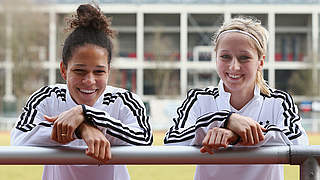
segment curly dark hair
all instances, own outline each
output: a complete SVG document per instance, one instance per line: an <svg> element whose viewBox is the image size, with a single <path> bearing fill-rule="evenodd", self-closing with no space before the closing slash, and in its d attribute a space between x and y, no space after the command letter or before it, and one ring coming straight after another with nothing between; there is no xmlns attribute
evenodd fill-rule
<svg viewBox="0 0 320 180"><path fill-rule="evenodd" d="M104 48L108 53L108 63L110 64L112 56L112 44L111 39L114 35L114 31L110 29L111 25L111 19L106 17L101 11L97 4L96 7L89 4L83 4L78 7L76 15L74 15L69 19L67 19L68 28L67 29L72 31L66 39L64 43L62 54L62 59L64 64L67 65L68 61L72 56L73 51L78 47L88 44L92 44Z"/></svg>

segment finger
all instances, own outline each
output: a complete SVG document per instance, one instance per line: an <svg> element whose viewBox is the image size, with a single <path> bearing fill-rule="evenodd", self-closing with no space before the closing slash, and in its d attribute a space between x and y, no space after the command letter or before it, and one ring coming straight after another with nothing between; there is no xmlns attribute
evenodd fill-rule
<svg viewBox="0 0 320 180"><path fill-rule="evenodd" d="M87 147L86 153L87 155L92 156L94 155L94 143L91 141L90 140L87 144L88 148Z"/></svg>
<svg viewBox="0 0 320 180"><path fill-rule="evenodd" d="M217 133L215 142L216 148L219 148L220 147L223 135L223 132L222 131L218 131Z"/></svg>
<svg viewBox="0 0 320 180"><path fill-rule="evenodd" d="M206 146L202 146L200 150L201 154L202 153L208 152L209 154L213 154L213 151L211 150L212 149Z"/></svg>
<svg viewBox="0 0 320 180"><path fill-rule="evenodd" d="M207 146L202 146L200 149L201 154L202 153L206 153L207 152L206 147Z"/></svg>
<svg viewBox="0 0 320 180"><path fill-rule="evenodd" d="M100 142L100 146L99 150L100 148L99 157L98 158L103 161L104 161L108 160L106 158L106 153L105 155L106 151L106 146L104 142L102 142L101 144Z"/></svg>
<svg viewBox="0 0 320 180"><path fill-rule="evenodd" d="M215 146L215 142L217 137L217 132L215 131L214 130L211 134L208 144L208 147L213 148Z"/></svg>
<svg viewBox="0 0 320 180"><path fill-rule="evenodd" d="M50 122L54 122L58 119L57 115L56 117L50 117L46 115L44 115L45 120L49 121Z"/></svg>
<svg viewBox="0 0 320 180"><path fill-rule="evenodd" d="M57 130L55 124L52 129L51 135L51 139L55 141L59 140L57 138Z"/></svg>
<svg viewBox="0 0 320 180"><path fill-rule="evenodd" d="M203 145L200 149L201 154L202 153L205 153L206 151L204 146Z"/></svg>
<svg viewBox="0 0 320 180"><path fill-rule="evenodd" d="M88 148L86 151L86 155L90 157L99 161L101 161L99 159L95 157L95 156L91 151L90 153Z"/></svg>
<svg viewBox="0 0 320 180"><path fill-rule="evenodd" d="M96 158L99 158L100 148L100 142L96 141L94 144L94 153L96 154L94 154Z"/></svg>
<svg viewBox="0 0 320 180"><path fill-rule="evenodd" d="M65 142L69 139L68 135L68 131L67 126L66 124L60 123L62 124L61 127L61 138L63 142Z"/></svg>
<svg viewBox="0 0 320 180"><path fill-rule="evenodd" d="M251 145L259 143L259 135L258 131L260 131L259 125L258 124L256 128L252 128L253 142L253 144Z"/></svg>
<svg viewBox="0 0 320 180"><path fill-rule="evenodd" d="M106 148L105 147L106 154L105 152L106 156L106 160L111 160L112 156L111 151L111 146L109 141L107 141Z"/></svg>
<svg viewBox="0 0 320 180"><path fill-rule="evenodd" d="M57 134L58 142L62 142L63 141L62 136L63 132L62 131L62 126L60 122L56 122L54 123L56 126L57 130Z"/></svg>
<svg viewBox="0 0 320 180"><path fill-rule="evenodd" d="M74 135L74 131L71 126L68 126L67 131L67 132L68 141L73 141L74 140L73 133Z"/></svg>
<svg viewBox="0 0 320 180"><path fill-rule="evenodd" d="M202 142L202 145L208 145L209 143L210 138L212 133L212 130L209 130Z"/></svg>
<svg viewBox="0 0 320 180"><path fill-rule="evenodd" d="M262 131L265 132L269 131L265 128L261 126L260 126Z"/></svg>
<svg viewBox="0 0 320 180"><path fill-rule="evenodd" d="M264 133L263 135L264 128L260 126L259 130L258 131L259 141L263 141L264 139Z"/></svg>
<svg viewBox="0 0 320 180"><path fill-rule="evenodd" d="M65 143L68 143L72 141L73 139L73 135L69 129L70 126L66 124L65 123L62 127L62 134L65 134L61 136L63 137L62 138Z"/></svg>
<svg viewBox="0 0 320 180"><path fill-rule="evenodd" d="M247 133L245 133L241 136L242 144L247 144L248 140Z"/></svg>
<svg viewBox="0 0 320 180"><path fill-rule="evenodd" d="M222 147L226 148L229 143L228 140L229 138L226 134L222 137L221 142Z"/></svg>
<svg viewBox="0 0 320 180"><path fill-rule="evenodd" d="M247 136L248 136L247 140L247 144L251 145L254 144L253 133L251 129L247 131Z"/></svg>

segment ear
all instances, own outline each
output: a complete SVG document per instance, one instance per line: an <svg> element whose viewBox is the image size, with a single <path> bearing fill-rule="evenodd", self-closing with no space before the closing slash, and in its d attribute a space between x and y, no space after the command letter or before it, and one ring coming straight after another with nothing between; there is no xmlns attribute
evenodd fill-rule
<svg viewBox="0 0 320 180"><path fill-rule="evenodd" d="M66 80L67 80L67 68L65 64L64 65L63 61L61 61L60 66L60 73L63 79Z"/></svg>
<svg viewBox="0 0 320 180"><path fill-rule="evenodd" d="M262 70L264 63L265 59L265 55L263 55L261 59L259 61L258 70Z"/></svg>

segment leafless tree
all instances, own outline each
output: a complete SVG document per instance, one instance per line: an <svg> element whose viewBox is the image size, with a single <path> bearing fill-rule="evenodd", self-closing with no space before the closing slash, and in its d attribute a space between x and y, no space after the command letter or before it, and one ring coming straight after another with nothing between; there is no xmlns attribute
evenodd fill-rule
<svg viewBox="0 0 320 180"><path fill-rule="evenodd" d="M152 78L154 82L155 88L155 92L157 96L171 96L178 95L180 90L179 77L179 73L177 70L171 69L161 69L160 67L155 69L153 75L152 73ZM157 30L154 34L154 36L152 46L152 53L154 56L154 61L159 65L165 61L173 62L177 60L175 54L179 54L174 52L174 44L173 40L165 36L161 27L158 27Z"/></svg>
<svg viewBox="0 0 320 180"><path fill-rule="evenodd" d="M11 34L8 39L10 41L6 43L6 47L11 49L11 57L13 65L13 84L14 94L17 98L18 102L17 103L19 108L24 102L26 97L30 95L34 91L46 83L48 78L46 71L41 68L41 64L48 59L49 29L49 19L48 14L38 11L35 4L30 0L4 0L2 4L3 10L3 16L5 20L5 26L10 26Z"/></svg>

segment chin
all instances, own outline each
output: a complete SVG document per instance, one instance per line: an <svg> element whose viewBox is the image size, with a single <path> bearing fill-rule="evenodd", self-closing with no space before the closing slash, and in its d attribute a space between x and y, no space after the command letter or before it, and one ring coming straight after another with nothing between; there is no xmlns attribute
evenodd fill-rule
<svg viewBox="0 0 320 180"><path fill-rule="evenodd" d="M231 92L240 91L244 89L241 85L230 85L230 84L226 86L226 90L227 92Z"/></svg>

